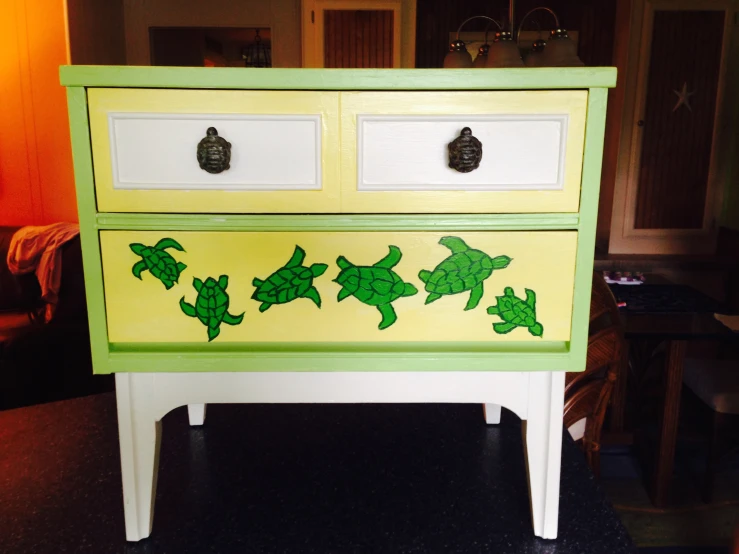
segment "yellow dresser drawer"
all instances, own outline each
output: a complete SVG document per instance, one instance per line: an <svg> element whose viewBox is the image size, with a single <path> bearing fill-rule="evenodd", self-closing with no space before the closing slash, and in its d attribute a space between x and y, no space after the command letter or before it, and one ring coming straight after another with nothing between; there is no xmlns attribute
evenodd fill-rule
<svg viewBox="0 0 739 554"><path fill-rule="evenodd" d="M249 91L89 89L89 110L98 212L246 213L303 212L326 213L339 212L339 154L338 91Z"/></svg>
<svg viewBox="0 0 739 554"><path fill-rule="evenodd" d="M277 343L376 343L380 342L475 343L570 340L577 241L576 231L407 232L289 232L113 231L100 232L106 310L109 341L115 343Z"/></svg>
<svg viewBox="0 0 739 554"><path fill-rule="evenodd" d="M349 213L516 213L578 212L579 206L586 113L587 91L563 91L385 92L341 92L342 146L342 211ZM453 151L467 157L466 163L455 164ZM472 136L455 142L466 127Z"/></svg>

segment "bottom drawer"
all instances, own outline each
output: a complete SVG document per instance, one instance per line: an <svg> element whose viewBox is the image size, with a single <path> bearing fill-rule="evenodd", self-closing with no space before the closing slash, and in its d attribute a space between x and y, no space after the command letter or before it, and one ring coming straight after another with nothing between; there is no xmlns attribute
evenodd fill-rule
<svg viewBox="0 0 739 554"><path fill-rule="evenodd" d="M109 341L114 343L299 342L329 343L412 342L568 341L570 336L577 240L576 231L494 232L214 232L104 231L100 233Z"/></svg>

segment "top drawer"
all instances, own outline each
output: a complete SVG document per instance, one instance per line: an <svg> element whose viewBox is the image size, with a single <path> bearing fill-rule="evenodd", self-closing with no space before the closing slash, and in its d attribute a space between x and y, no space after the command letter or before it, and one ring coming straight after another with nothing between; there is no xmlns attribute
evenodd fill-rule
<svg viewBox="0 0 739 554"><path fill-rule="evenodd" d="M392 92L349 92L341 94L342 156L342 212L395 213L485 213L578 212L579 206L587 99L587 91L558 91ZM451 168L451 144L467 127L481 148L479 166L466 172Z"/></svg>
<svg viewBox="0 0 739 554"><path fill-rule="evenodd" d="M339 157L338 92L90 89L88 98L98 211L104 212L232 213L303 212L327 213L339 211ZM229 145L229 168L218 172L217 162L226 163L219 144L210 153L211 164L201 169L197 147L212 126Z"/></svg>
<svg viewBox="0 0 739 554"><path fill-rule="evenodd" d="M361 92L309 91L249 91L89 89L89 107L98 211L105 212L248 213L511 213L578 212L587 99L587 91ZM475 138L464 139L477 146L458 149L462 157L472 154L472 166L453 168L451 144L467 127ZM199 145L210 127L217 130L204 154L199 158Z"/></svg>

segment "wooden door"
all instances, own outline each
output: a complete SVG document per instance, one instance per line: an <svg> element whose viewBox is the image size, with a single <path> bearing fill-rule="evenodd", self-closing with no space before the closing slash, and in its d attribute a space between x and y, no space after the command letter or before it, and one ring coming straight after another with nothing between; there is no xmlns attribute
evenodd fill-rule
<svg viewBox="0 0 739 554"><path fill-rule="evenodd" d="M303 27L303 66L308 67L345 68L397 68L408 65L414 54L411 41L416 39L404 29L403 17L415 16L415 3L408 0L304 0L302 5Z"/></svg>
<svg viewBox="0 0 739 554"><path fill-rule="evenodd" d="M610 249L611 253L710 253L715 247L716 220L722 184L717 159L721 132L719 121L730 27L729 2L645 0L639 48L631 52L638 55L638 70L632 116L623 120L631 145L624 154L628 157L628 166L622 187L616 191Z"/></svg>
<svg viewBox="0 0 739 554"><path fill-rule="evenodd" d="M394 12L388 9L366 10L344 9L324 10L323 40L324 48L324 68L394 68L394 46L393 42Z"/></svg>

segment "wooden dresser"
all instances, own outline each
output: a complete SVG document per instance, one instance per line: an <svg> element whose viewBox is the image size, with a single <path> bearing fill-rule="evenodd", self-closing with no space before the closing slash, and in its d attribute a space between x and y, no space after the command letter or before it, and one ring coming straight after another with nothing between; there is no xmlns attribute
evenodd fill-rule
<svg viewBox="0 0 739 554"><path fill-rule="evenodd" d="M116 373L127 540L140 540L151 533L161 417L174 408L188 404L192 424L203 424L207 402L460 402L485 404L487 423L497 423L502 405L526 421L526 442L534 534L555 539L557 528L564 372L584 370L607 89L616 83L613 68L452 70L355 70L98 67L62 67L62 82L67 88L95 373Z"/></svg>

